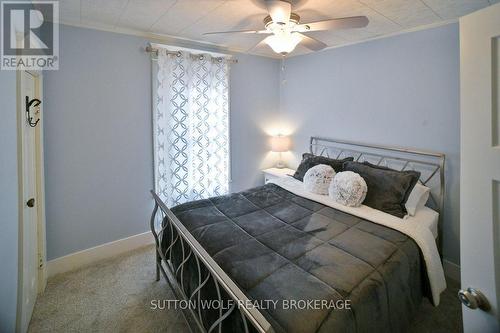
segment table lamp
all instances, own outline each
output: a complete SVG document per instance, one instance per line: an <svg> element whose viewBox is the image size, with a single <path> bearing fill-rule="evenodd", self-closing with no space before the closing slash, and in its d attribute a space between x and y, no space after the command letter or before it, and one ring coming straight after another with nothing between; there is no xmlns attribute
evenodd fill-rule
<svg viewBox="0 0 500 333"><path fill-rule="evenodd" d="M290 141L288 137L281 135L276 135L278 136L273 136L271 139L271 149L273 152L277 152L279 153L279 157L278 161L276 165L277 168L284 168L285 166L282 160L282 152L285 152L289 150L290 146Z"/></svg>

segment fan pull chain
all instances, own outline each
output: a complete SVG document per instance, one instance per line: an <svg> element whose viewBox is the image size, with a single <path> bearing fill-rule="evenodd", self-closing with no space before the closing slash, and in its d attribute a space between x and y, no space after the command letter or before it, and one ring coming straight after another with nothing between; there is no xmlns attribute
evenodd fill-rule
<svg viewBox="0 0 500 333"><path fill-rule="evenodd" d="M281 66L281 72L282 70L281 77L281 83L282 85L286 84L287 80L286 82L285 73L285 61L286 57L284 56L282 57Z"/></svg>

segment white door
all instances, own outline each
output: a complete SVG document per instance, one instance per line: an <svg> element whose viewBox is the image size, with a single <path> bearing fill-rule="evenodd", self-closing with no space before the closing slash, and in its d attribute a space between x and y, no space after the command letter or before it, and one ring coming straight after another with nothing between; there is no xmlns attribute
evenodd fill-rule
<svg viewBox="0 0 500 333"><path fill-rule="evenodd" d="M462 289L459 294L463 304L464 332L499 332L500 270L500 87L500 3L466 16L460 19L461 80L461 210L460 214L461 264L461 279Z"/></svg>
<svg viewBox="0 0 500 333"><path fill-rule="evenodd" d="M27 331L32 314L38 291L38 243L37 184L36 161L36 129L29 124L28 117L26 110L26 98L30 101L34 98L40 98L37 88L37 78L28 72L21 72L20 110L21 114L21 132L22 150L21 154L22 162L22 198L20 248L20 282L21 282L19 299L20 305L19 309L20 313L19 331L23 333ZM29 115L33 116L32 123L38 119L37 108L32 105ZM35 126L42 126L38 124Z"/></svg>

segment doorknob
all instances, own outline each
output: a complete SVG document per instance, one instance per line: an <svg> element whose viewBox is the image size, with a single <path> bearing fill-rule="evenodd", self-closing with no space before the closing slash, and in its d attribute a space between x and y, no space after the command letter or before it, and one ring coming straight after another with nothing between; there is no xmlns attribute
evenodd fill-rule
<svg viewBox="0 0 500 333"><path fill-rule="evenodd" d="M478 308L484 311L488 311L490 309L490 305L488 301L484 295L478 290L473 288L469 288L466 290L459 290L458 295L459 300L460 298L460 302L471 309L476 309Z"/></svg>
<svg viewBox="0 0 500 333"><path fill-rule="evenodd" d="M34 198L30 198L26 203L28 207L32 208L32 206L33 208L35 204L35 200Z"/></svg>

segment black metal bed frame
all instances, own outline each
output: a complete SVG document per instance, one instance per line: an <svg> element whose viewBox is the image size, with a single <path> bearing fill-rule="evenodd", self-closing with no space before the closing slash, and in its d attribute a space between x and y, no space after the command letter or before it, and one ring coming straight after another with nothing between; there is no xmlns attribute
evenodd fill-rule
<svg viewBox="0 0 500 333"><path fill-rule="evenodd" d="M215 331L222 332L222 322L234 311L240 311L245 333L250 332L249 325L259 332L274 332L270 324L255 307L246 307L241 305L251 301L220 267L170 210L154 191L151 191L155 203L150 222L150 226L155 240L156 250L156 280L160 280L160 271L171 287L178 299L194 302L197 312L191 307L184 307L183 314L192 332L206 332L210 333ZM211 287L215 288L219 302L224 302L221 291L224 290L234 302L230 308L226 310L219 308L219 318L209 327L205 327L203 323L201 300L200 299L201 292L204 287ZM183 280L184 266L192 256L196 262L198 281L198 285L190 295L186 295ZM172 256L174 247L179 241L182 251L182 260L176 270L172 264ZM171 238L166 249L162 251L162 236L166 236L166 230ZM209 273L205 276L201 276L205 271ZM156 215L160 211L160 216Z"/></svg>

